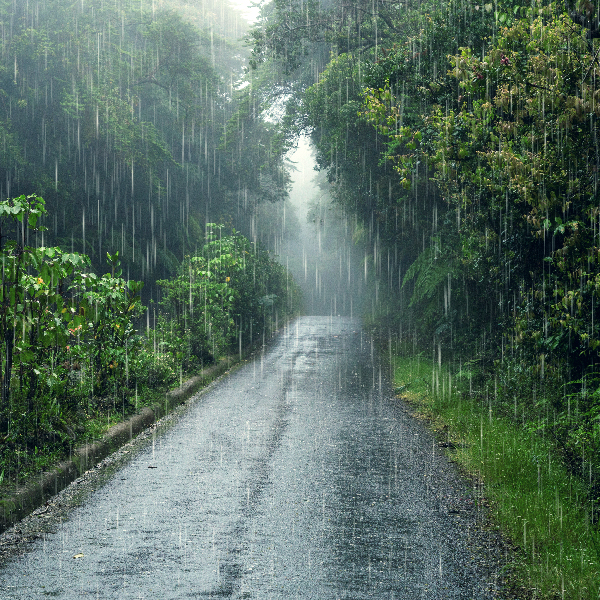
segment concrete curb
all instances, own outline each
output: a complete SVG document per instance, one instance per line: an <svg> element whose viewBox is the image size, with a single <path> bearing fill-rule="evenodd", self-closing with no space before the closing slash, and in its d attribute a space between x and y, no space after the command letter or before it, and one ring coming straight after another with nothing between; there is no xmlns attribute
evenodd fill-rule
<svg viewBox="0 0 600 600"><path fill-rule="evenodd" d="M0 499L0 533L42 505L51 497L64 489L73 481L157 421L191 397L205 385L229 369L238 360L224 359L220 362L206 369L200 374L184 382L182 386L166 394L164 403L156 403L125 421L110 428L101 440L77 448L69 460L61 462L52 471L43 473L38 481L28 483L12 496Z"/></svg>

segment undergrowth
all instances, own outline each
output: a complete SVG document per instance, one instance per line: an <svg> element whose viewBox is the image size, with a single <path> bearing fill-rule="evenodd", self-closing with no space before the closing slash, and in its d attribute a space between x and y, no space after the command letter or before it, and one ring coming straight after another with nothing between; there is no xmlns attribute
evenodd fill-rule
<svg viewBox="0 0 600 600"><path fill-rule="evenodd" d="M600 534L592 497L585 481L573 474L552 439L496 412L490 399L473 388L473 372L460 368L453 371L422 356L394 356L393 361L395 390L397 395L409 403L419 415L429 420L438 434L444 436L452 458L471 475L483 481L487 498L492 510L492 518L517 548L510 584L514 597L525 598L581 600L600 597Z"/></svg>
<svg viewBox="0 0 600 600"><path fill-rule="evenodd" d="M62 406L58 402L53 408L53 418L38 427L38 432L43 431L43 437L39 444L31 445L26 438L20 436L4 443L0 452L0 497L9 495L14 490L56 466L60 461L68 459L75 448L99 440L113 426L146 407L163 400L166 392L177 387L183 378L196 374L197 370L186 372L170 369L158 368L154 363L160 361L150 348L146 348L137 364L140 372L136 374L140 384L100 397L91 394L73 406ZM23 411L20 419L30 421L28 428L35 428L35 423L48 415L29 415ZM152 346L152 339L146 343ZM15 428L19 428L19 423L15 423Z"/></svg>

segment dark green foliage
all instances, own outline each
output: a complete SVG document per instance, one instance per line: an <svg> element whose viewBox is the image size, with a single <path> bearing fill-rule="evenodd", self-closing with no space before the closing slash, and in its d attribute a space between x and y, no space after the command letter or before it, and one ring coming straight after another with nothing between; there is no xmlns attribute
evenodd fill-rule
<svg viewBox="0 0 600 600"><path fill-rule="evenodd" d="M285 198L287 181L281 169L284 147L272 141L277 135L276 128L265 126L260 116L247 111L248 98L260 93L260 85L239 94L233 88L241 79L244 51L239 40L245 29L232 26L240 20L227 9L210 2L197 9L165 5L160 11L148 6L95 1L76 4L59 0L51 3L14 3L3 8L0 18L3 33L0 67L0 198L33 193L45 197L51 218L45 236L48 243L89 255L95 268L101 268L106 250L119 250L126 274L146 281L145 296L156 295L153 279L173 275L180 259L197 248L197 237L205 221L220 219L248 231L256 203ZM240 211L240 199L248 189L253 202ZM239 168L238 155L248 163ZM226 129L233 119L236 130Z"/></svg>
<svg viewBox="0 0 600 600"><path fill-rule="evenodd" d="M76 253L66 253L55 247L32 246L27 243L40 228L37 223L46 212L43 199L35 196L21 197L0 202L2 285L0 296L0 342L2 361L2 393L0 405L0 432L6 451L3 464L7 476L15 470L15 460L27 463L28 452L36 455L43 447L45 456L64 451L75 434L68 424L70 415L89 407L89 399L108 395L125 394L129 384L128 358L141 348L132 323L142 310L139 298L141 283L122 280L118 265L118 253L109 257L112 272L100 277L89 271L90 261L87 256Z"/></svg>
<svg viewBox="0 0 600 600"><path fill-rule="evenodd" d="M298 311L300 299L295 285L289 278L284 268L266 252L235 231L228 235L223 235L223 225L207 224L206 242L199 254L185 258L175 279L157 282L165 291L161 302L160 329L162 334L160 351L168 353L187 370L198 365L214 362L227 353L234 352L271 333L281 323Z"/></svg>

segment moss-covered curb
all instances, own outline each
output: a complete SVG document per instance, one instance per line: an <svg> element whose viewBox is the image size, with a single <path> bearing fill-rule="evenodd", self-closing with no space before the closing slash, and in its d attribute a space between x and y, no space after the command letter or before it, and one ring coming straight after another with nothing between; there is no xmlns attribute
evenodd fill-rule
<svg viewBox="0 0 600 600"><path fill-rule="evenodd" d="M0 533L42 505L52 496L64 489L72 482L141 432L191 397L201 388L229 369L233 363L239 361L239 356L234 359L224 359L217 364L205 369L198 375L184 382L182 386L165 394L164 402L154 404L141 410L141 412L110 428L101 440L81 446L74 451L70 459L60 463L51 471L42 473L38 481L30 481L11 496L0 499Z"/></svg>

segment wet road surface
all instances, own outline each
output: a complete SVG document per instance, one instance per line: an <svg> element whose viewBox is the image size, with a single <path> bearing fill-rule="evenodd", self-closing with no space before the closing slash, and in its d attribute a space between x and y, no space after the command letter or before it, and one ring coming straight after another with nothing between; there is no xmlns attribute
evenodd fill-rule
<svg viewBox="0 0 600 600"><path fill-rule="evenodd" d="M161 599L203 598L332 600L337 599L479 599L494 597L488 581L479 573L469 533L477 516L469 510L468 490L428 433L392 398L375 360L373 347L357 322L346 318L304 317L293 322L266 351L201 394L175 423L154 437L82 505L74 509L65 522L30 545L22 556L10 559L0 570L0 599L76 598Z"/></svg>

